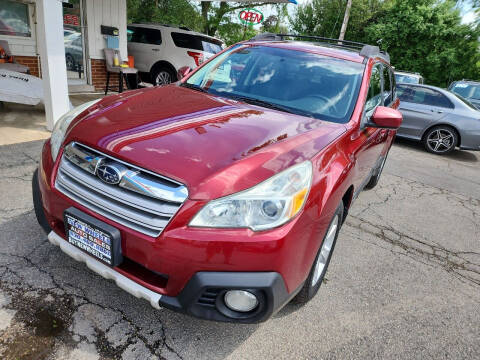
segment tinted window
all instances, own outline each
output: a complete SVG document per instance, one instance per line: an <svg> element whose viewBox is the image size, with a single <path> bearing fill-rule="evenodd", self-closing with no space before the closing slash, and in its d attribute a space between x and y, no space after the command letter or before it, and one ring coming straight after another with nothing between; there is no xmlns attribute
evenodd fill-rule
<svg viewBox="0 0 480 360"><path fill-rule="evenodd" d="M419 76L411 75L400 74L396 73L395 76L396 82L399 83L403 83L414 84L423 83L420 78Z"/></svg>
<svg viewBox="0 0 480 360"><path fill-rule="evenodd" d="M146 44L159 45L162 43L161 34L160 30L156 29L145 28L135 27L127 27L127 41L130 42L142 43Z"/></svg>
<svg viewBox="0 0 480 360"><path fill-rule="evenodd" d="M380 64L373 67L368 91L367 100L365 106L365 111L368 117L370 116L373 110L379 105L381 105L382 98L381 95L381 81Z"/></svg>
<svg viewBox="0 0 480 360"><path fill-rule="evenodd" d="M465 98L469 99L480 100L480 85L458 82L453 85L450 90L455 93Z"/></svg>
<svg viewBox="0 0 480 360"><path fill-rule="evenodd" d="M178 47L208 52L214 54L220 52L222 49L222 42L217 40L202 36L183 33L172 32L171 35L175 45Z"/></svg>
<svg viewBox="0 0 480 360"><path fill-rule="evenodd" d="M270 105L282 108L285 111L318 119L344 123L349 121L356 103L365 65L358 63L310 53L264 46L237 46L210 61L190 77L185 86L194 85L212 94L244 101L260 100L267 103L266 108Z"/></svg>
<svg viewBox="0 0 480 360"><path fill-rule="evenodd" d="M392 95L392 88L390 74L390 70L387 65L386 67L384 64L383 69L383 75L384 87L383 91L384 105L388 107L391 103L393 98Z"/></svg>
<svg viewBox="0 0 480 360"><path fill-rule="evenodd" d="M411 102L426 105L439 107L452 108L454 107L448 98L439 92L428 88L398 86L398 95L401 101Z"/></svg>
<svg viewBox="0 0 480 360"><path fill-rule="evenodd" d="M20 36L25 37L30 37L31 33L28 10L28 5L23 3L6 0L0 0L0 35Z"/></svg>

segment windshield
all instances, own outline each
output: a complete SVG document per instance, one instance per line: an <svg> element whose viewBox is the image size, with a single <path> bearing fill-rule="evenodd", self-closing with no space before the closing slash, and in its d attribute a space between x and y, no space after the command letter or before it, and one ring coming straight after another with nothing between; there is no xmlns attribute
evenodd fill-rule
<svg viewBox="0 0 480 360"><path fill-rule="evenodd" d="M417 84L421 83L420 82L420 77L411 75L395 74L395 79L397 83Z"/></svg>
<svg viewBox="0 0 480 360"><path fill-rule="evenodd" d="M469 99L480 100L480 85L471 84L467 83L455 83L453 87L450 90L455 93L465 98Z"/></svg>
<svg viewBox="0 0 480 360"><path fill-rule="evenodd" d="M477 111L479 110L471 103L463 97L460 95L453 92L452 91L453 95L454 95L461 101L470 108Z"/></svg>
<svg viewBox="0 0 480 360"><path fill-rule="evenodd" d="M329 121L344 123L348 122L355 105L365 65L359 63L303 52L264 46L250 46L240 45L220 55L193 74L184 85L214 94L284 111Z"/></svg>

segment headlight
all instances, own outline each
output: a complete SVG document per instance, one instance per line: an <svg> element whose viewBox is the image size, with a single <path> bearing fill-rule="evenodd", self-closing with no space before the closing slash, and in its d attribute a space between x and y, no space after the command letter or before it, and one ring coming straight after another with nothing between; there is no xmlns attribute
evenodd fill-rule
<svg viewBox="0 0 480 360"><path fill-rule="evenodd" d="M91 106L95 104L102 99L97 99L92 101L85 103L74 108L63 115L55 124L51 137L51 152L53 160L55 161L57 157L59 150L64 138L66 130L72 121L82 112Z"/></svg>
<svg viewBox="0 0 480 360"><path fill-rule="evenodd" d="M282 225L295 216L303 207L310 189L312 178L312 165L310 161L306 161L300 164L293 166L257 185L247 190L226 197L211 201L199 211L189 224L191 226L221 228L249 228L255 231L270 229Z"/></svg>

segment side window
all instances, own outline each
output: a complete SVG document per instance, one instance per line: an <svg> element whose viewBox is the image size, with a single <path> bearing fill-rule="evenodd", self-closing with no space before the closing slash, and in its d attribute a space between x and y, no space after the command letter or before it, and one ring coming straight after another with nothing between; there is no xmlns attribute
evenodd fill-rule
<svg viewBox="0 0 480 360"><path fill-rule="evenodd" d="M382 103L381 88L381 74L380 69L381 71L380 65L375 65L372 70L371 78L370 79L370 83L368 91L367 98L365 105L365 113L367 116L371 116L375 108Z"/></svg>
<svg viewBox="0 0 480 360"><path fill-rule="evenodd" d="M390 71L388 67L389 66L384 65L382 66L383 70L383 96L384 104L385 106L389 106L392 102L393 99L392 94L392 88L391 84Z"/></svg>
<svg viewBox="0 0 480 360"><path fill-rule="evenodd" d="M431 106L447 108L454 108L453 104L448 99L448 98L439 92L428 88L424 88L416 87L414 90L414 94L410 102Z"/></svg>
<svg viewBox="0 0 480 360"><path fill-rule="evenodd" d="M127 42L138 42L139 30L139 28L128 26L127 29Z"/></svg>
<svg viewBox="0 0 480 360"><path fill-rule="evenodd" d="M135 27L127 27L127 42L131 42L156 45L160 45L162 42L161 34L160 30L156 29L145 28Z"/></svg>
<svg viewBox="0 0 480 360"><path fill-rule="evenodd" d="M401 101L409 102L413 102L414 94L415 96L415 91L413 88L405 86L399 85L396 88L397 95Z"/></svg>
<svg viewBox="0 0 480 360"><path fill-rule="evenodd" d="M162 42L161 34L160 30L156 29L152 29L146 28L144 29L143 29L145 33L145 43L155 45L160 45Z"/></svg>

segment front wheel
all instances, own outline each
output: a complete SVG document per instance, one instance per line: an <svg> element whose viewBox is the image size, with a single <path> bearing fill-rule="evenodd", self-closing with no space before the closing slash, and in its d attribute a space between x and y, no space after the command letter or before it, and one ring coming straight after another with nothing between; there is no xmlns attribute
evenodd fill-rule
<svg viewBox="0 0 480 360"><path fill-rule="evenodd" d="M336 242L342 222L344 210L343 201L336 210L327 230L308 277L302 288L293 300L294 303L303 304L307 302L315 296L319 289L325 276Z"/></svg>
<svg viewBox="0 0 480 360"><path fill-rule="evenodd" d="M380 165L376 171L375 169L375 171L368 183L365 185L365 189L368 190L373 189L378 183L382 174L383 170L387 158L388 152L383 158Z"/></svg>
<svg viewBox="0 0 480 360"><path fill-rule="evenodd" d="M458 136L455 130L448 126L441 125L432 128L426 133L423 141L425 149L429 152L440 155L447 154L453 151L458 142Z"/></svg>

